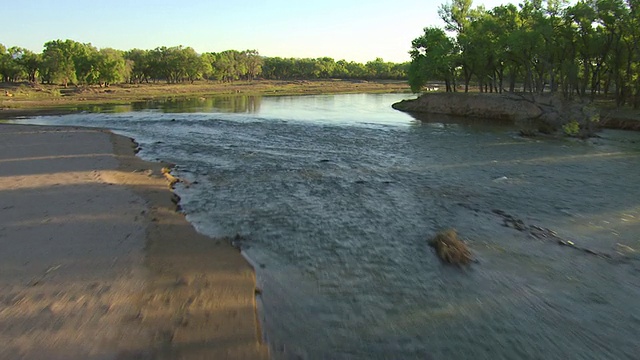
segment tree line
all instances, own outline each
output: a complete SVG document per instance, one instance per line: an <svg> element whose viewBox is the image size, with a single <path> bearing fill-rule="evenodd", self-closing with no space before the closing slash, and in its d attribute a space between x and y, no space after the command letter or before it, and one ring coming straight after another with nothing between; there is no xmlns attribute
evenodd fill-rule
<svg viewBox="0 0 640 360"><path fill-rule="evenodd" d="M406 79L409 63L398 64L387 62L379 58L364 64L342 60L336 61L331 58L304 59L272 57L262 57L256 50L212 52L199 54L191 47L159 47L152 50L135 49L124 51L108 48L98 49L90 44L77 42L72 40L54 40L45 43L43 51L39 54L17 46L7 48L0 43L0 79L5 82L15 82L24 81L66 85L98 85L105 86L116 83L146 83L157 82L178 83L193 82L197 80L207 80L225 82L244 80L250 81L258 77L265 79L326 79L331 78L354 79Z"/></svg>
<svg viewBox="0 0 640 360"><path fill-rule="evenodd" d="M411 60L408 75L411 88L417 93L432 80L444 81L447 91L454 91L463 86L466 92L472 83L484 92L521 91L541 93L545 91L562 93L566 97L592 97L600 93L615 98L618 105L631 103L636 107L640 106L640 0L580 0L570 6L567 0L524 0L517 8L514 4L501 5L489 10L481 6L472 9L472 0L453 0L440 6L439 15L445 23L444 29L439 27L426 27L422 35L412 41Z"/></svg>
<svg viewBox="0 0 640 360"><path fill-rule="evenodd" d="M264 62L262 66L262 76L269 79L326 79L330 78L353 79L386 79L407 80L408 63L399 63L385 62L382 58L378 58L365 64L352 61L341 60L337 61L328 57L313 59L303 59L274 57L272 58L264 58Z"/></svg>

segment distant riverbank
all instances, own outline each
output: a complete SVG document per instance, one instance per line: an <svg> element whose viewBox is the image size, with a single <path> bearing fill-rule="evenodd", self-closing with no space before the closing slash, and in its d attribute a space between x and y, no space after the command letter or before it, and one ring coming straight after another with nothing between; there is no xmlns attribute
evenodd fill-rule
<svg viewBox="0 0 640 360"><path fill-rule="evenodd" d="M405 81L381 80L372 81L356 80L293 80L289 81L257 80L250 82L245 81L226 83L200 81L193 84L168 84L164 83L136 84L120 84L107 87L89 86L70 86L66 88L62 86L24 83L16 84L0 83L0 119L26 116L64 114L77 111L77 107L90 105L127 104L144 101L154 101L174 99L187 99L229 94L258 95L306 95L344 93L382 93L409 92L409 87Z"/></svg>

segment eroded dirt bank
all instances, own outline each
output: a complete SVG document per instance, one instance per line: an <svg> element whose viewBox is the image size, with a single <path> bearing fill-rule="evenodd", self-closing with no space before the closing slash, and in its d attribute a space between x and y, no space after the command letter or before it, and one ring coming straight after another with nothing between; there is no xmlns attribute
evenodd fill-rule
<svg viewBox="0 0 640 360"><path fill-rule="evenodd" d="M599 128L604 128L630 130L640 130L640 111L631 109L608 109L585 100L567 101L558 96L551 95L523 94L449 93L427 93L413 100L406 100L392 105L395 109L416 114L439 114L455 116L491 119L513 122L523 128L536 129L546 133L560 130L566 125L574 121L579 129L589 133Z"/></svg>

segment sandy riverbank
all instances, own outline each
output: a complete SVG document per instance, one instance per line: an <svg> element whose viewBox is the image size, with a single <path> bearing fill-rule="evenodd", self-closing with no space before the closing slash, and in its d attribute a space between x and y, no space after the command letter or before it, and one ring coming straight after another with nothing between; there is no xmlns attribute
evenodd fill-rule
<svg viewBox="0 0 640 360"><path fill-rule="evenodd" d="M4 125L0 126L0 321L0 359L99 359L112 358L255 359L268 358L267 346L262 344L255 308L255 274L240 253L223 240L211 239L197 233L181 214L176 213L166 181L160 175L161 164L144 162L134 155L133 143L128 139L103 131L75 128Z"/></svg>

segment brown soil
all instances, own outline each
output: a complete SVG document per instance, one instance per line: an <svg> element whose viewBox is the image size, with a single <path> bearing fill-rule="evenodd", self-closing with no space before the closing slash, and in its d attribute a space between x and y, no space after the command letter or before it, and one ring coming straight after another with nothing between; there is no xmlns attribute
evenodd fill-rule
<svg viewBox="0 0 640 360"><path fill-rule="evenodd" d="M640 131L640 109L622 108L623 109L607 110L603 110L601 115L600 126L604 128L614 129L629 130Z"/></svg>

